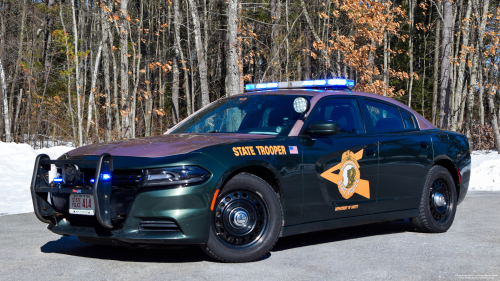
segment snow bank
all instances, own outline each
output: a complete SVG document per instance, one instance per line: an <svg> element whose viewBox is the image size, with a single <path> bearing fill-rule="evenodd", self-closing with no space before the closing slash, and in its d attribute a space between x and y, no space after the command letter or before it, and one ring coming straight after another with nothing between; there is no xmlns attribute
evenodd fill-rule
<svg viewBox="0 0 500 281"><path fill-rule="evenodd" d="M43 153L49 155L51 159L55 159L66 152L74 149L73 147L59 146L35 150L27 144L5 143L0 141L0 215L24 213L33 212L30 189L31 179L34 167L34 163L37 155ZM50 171L54 173L55 171Z"/></svg>
<svg viewBox="0 0 500 281"><path fill-rule="evenodd" d="M490 151L474 151L471 156L472 157L471 178L469 188L470 191L500 191L500 154L495 150Z"/></svg>

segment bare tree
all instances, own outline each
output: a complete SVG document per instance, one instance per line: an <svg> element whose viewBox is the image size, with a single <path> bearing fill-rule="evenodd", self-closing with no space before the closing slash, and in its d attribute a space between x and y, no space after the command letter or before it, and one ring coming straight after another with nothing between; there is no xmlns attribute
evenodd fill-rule
<svg viewBox="0 0 500 281"><path fill-rule="evenodd" d="M2 85L2 92L3 102L4 116L5 128L6 142L11 142L11 137L10 124L8 102L5 74L1 59L0 57L0 81Z"/></svg>
<svg viewBox="0 0 500 281"><path fill-rule="evenodd" d="M239 90L240 76L238 62L238 53L237 30L238 24L237 20L237 16L238 0L228 0L228 16L227 45L227 52L226 67L227 71L226 78L226 95L230 96L239 94Z"/></svg>
<svg viewBox="0 0 500 281"><path fill-rule="evenodd" d="M449 102L450 92L451 63L450 58L452 46L454 21L453 8L453 4L452 0L443 0L443 25L441 45L442 46L441 53L441 73L440 77L441 81L440 88L440 115L439 126L444 129L448 129Z"/></svg>
<svg viewBox="0 0 500 281"><path fill-rule="evenodd" d="M76 18L75 11L75 5L74 0L71 0L72 17L73 21L74 45L74 56L75 64L76 80L75 78L77 97L77 110L78 132L78 145L81 146L83 145L83 137L82 108L83 107L82 100L81 92L79 60L78 51L78 35Z"/></svg>
<svg viewBox="0 0 500 281"><path fill-rule="evenodd" d="M127 20L128 12L127 8L128 4L128 0L121 0L120 5L121 20L120 35L120 53L121 57L120 78L121 105L122 125L122 138L133 138L132 131L132 122L135 122L132 118L132 110L130 107L129 82L128 76L129 74L129 66L128 57L130 56L128 53L128 35Z"/></svg>
<svg viewBox="0 0 500 281"><path fill-rule="evenodd" d="M204 49L202 41L201 34L200 22L196 5L195 6L194 0L189 0L189 10L191 11L193 22L193 27L195 35L195 43L197 56L198 66L198 70L200 78L201 88L201 103L202 107L207 105L210 103L208 87L207 71L207 67L205 57Z"/></svg>

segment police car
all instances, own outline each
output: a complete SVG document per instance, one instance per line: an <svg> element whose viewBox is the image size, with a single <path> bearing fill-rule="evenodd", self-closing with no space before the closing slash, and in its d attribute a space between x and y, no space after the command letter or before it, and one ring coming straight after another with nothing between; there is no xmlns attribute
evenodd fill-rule
<svg viewBox="0 0 500 281"><path fill-rule="evenodd" d="M129 245L146 244L199 244L208 255L223 262L246 262L259 259L269 251L280 237L315 231L408 218L418 231L434 233L445 232L452 226L458 204L464 199L469 185L471 160L468 140L464 135L440 130L410 108L390 98L368 93L352 91L354 81L343 79L253 84L246 85L246 93L217 100L168 130L164 135L91 145L74 149L55 161L42 154L37 157L31 187L35 213L39 220L48 224L48 229L57 234L78 236L80 241L95 244ZM49 181L50 170L58 172L56 177Z"/></svg>

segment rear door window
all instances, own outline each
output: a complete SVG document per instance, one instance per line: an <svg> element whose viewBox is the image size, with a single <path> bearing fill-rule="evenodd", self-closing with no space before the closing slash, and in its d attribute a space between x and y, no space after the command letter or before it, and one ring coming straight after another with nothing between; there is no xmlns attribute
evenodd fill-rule
<svg viewBox="0 0 500 281"><path fill-rule="evenodd" d="M403 110L400 110L401 115L406 129L409 130L417 129L416 128L415 123L413 118L410 114Z"/></svg>
<svg viewBox="0 0 500 281"><path fill-rule="evenodd" d="M398 108L388 105L384 103L377 102L370 100L364 100L369 116L372 125L374 129L375 133L392 132L405 130Z"/></svg>
<svg viewBox="0 0 500 281"><path fill-rule="evenodd" d="M339 131L338 135L353 134L359 134L364 133L364 128L358 104L356 99L350 99L336 98L326 100L317 107L309 118L309 124L319 121L333 121L338 123L339 127Z"/></svg>

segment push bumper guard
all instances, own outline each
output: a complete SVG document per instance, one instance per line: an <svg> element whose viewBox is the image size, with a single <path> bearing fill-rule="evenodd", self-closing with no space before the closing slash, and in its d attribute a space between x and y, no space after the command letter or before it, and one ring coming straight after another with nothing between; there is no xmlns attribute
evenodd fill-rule
<svg viewBox="0 0 500 281"><path fill-rule="evenodd" d="M51 187L48 178L48 173L51 168L51 164L58 165L71 164L75 164L79 166L95 167L95 180L91 189L85 189L77 190L82 194L92 194L95 202L95 215L99 224L108 229L113 229L111 219L118 217L110 207L110 203L112 186L111 179L103 181L102 174L108 174L112 175L113 169L113 157L109 154L105 153L100 155L98 160L50 160L49 156L45 154L41 154L37 156L35 163L34 171L31 184L31 192L35 214L39 220L45 223L51 223L50 218L58 213L47 200L49 193L75 193L73 188L63 187Z"/></svg>

